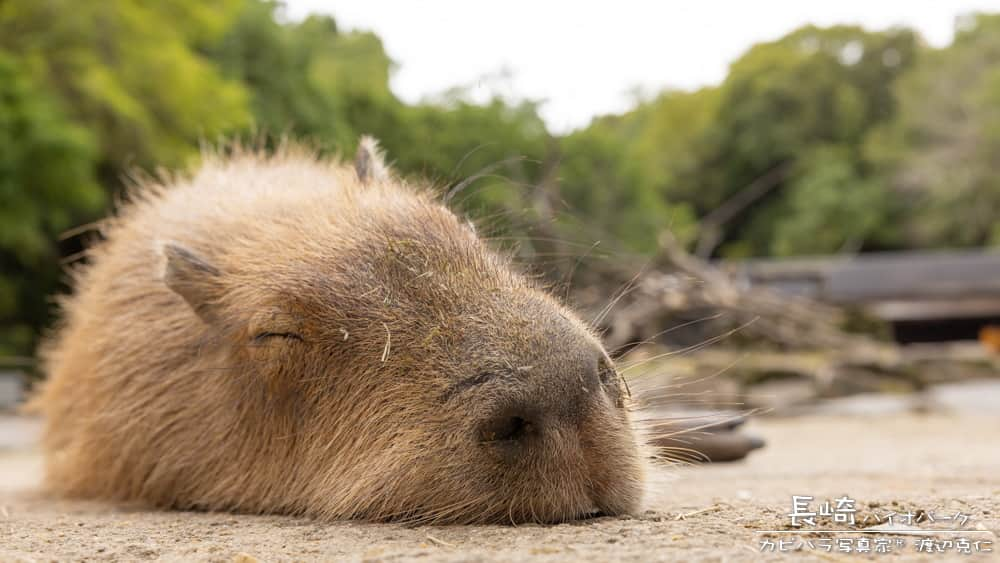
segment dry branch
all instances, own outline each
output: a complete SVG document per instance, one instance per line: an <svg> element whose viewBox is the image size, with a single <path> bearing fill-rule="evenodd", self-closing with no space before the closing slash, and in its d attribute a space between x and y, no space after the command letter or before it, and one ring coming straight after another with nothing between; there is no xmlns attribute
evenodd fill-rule
<svg viewBox="0 0 1000 563"><path fill-rule="evenodd" d="M845 319L840 309L801 297L778 293L764 288L748 287L713 265L685 251L672 235L666 233L660 237L661 252L654 261L654 265L636 277L632 287L601 323L606 341L611 348L620 348L652 339L664 330L695 319L707 319L694 333L700 337L713 337L740 326L738 337L767 342L780 348L805 349L834 349L855 355L867 356L879 353L883 346L866 337L845 332L841 327ZM688 343L678 334L670 332L668 337L660 340L669 344L684 345ZM620 271L609 277L618 279L617 284L627 283L628 272Z"/></svg>

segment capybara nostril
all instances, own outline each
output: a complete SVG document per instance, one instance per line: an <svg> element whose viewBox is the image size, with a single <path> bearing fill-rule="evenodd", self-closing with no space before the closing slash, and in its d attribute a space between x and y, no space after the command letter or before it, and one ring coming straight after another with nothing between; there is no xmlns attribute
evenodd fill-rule
<svg viewBox="0 0 1000 563"><path fill-rule="evenodd" d="M536 427L534 423L522 416L506 413L490 419L483 424L480 430L480 440L483 442L511 442L520 441L535 433Z"/></svg>

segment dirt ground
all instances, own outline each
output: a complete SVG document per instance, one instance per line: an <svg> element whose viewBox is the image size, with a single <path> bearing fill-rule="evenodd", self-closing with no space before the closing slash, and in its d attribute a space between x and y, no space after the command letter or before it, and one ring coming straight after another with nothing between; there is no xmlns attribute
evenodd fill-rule
<svg viewBox="0 0 1000 563"><path fill-rule="evenodd" d="M35 424L24 419L0 418L0 561L91 560L193 560L216 561L329 560L365 561L414 559L452 561L580 560L685 561L780 560L853 560L858 554L837 554L837 538L892 537L906 542L886 555L867 555L872 559L998 560L996 542L1000 529L1000 413L966 415L897 413L885 416L830 415L752 420L748 430L767 439L768 446L741 463L671 468L663 495L652 502L647 512L632 518L602 518L553 526L410 527L356 523L323 523L296 518L205 513L153 512L140 508L47 499L37 491L42 462L32 443ZM941 521L942 514L967 516L963 534L877 536L873 534L774 534L760 531L788 529L792 494L831 500L845 495L857 501L859 522L864 515L886 521L886 514L924 511L939 521L912 524L919 529L958 526ZM924 536L939 542L944 539L994 542L993 553L961 556L954 550L926 555L917 552L913 543ZM761 543L812 540L789 553L761 552ZM828 554L824 542L834 543Z"/></svg>

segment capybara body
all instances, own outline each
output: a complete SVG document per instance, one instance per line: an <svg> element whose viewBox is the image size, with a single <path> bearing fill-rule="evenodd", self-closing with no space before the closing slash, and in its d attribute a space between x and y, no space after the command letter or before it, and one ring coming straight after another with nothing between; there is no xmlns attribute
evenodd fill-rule
<svg viewBox="0 0 1000 563"><path fill-rule="evenodd" d="M42 349L46 379L33 403L45 416L46 484L53 492L69 496L143 502L170 508L298 514L327 519L400 520L418 522L554 522L595 513L622 514L638 507L644 475L640 450L630 426L623 386L602 346L585 324L478 238L472 227L444 207L432 191L410 186L386 172L373 143L363 141L355 169L291 147L268 156L250 151L208 157L193 177L139 186L102 229L103 240L90 249L87 264L74 270L74 293L61 301L62 320Z"/></svg>

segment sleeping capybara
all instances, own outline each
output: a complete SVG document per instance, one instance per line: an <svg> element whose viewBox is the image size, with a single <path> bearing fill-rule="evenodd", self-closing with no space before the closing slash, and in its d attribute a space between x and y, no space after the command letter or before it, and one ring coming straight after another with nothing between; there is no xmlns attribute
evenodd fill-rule
<svg viewBox="0 0 1000 563"><path fill-rule="evenodd" d="M414 522L556 522L596 513L619 514L636 510L641 498L645 457L632 429L622 382L600 342L580 319L478 238L471 226L444 207L431 189L408 185L386 168L374 141L365 139L353 168L287 146L270 155L238 150L226 157L208 155L193 177L137 186L116 214L102 225L103 240L89 249L87 264L73 271L74 293L61 301L62 320L41 351L47 379L33 400L45 417L46 482L51 491L67 496L143 502L169 508L307 515L323 519L400 520Z"/></svg>

